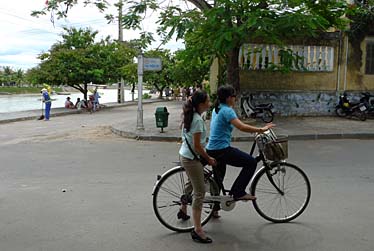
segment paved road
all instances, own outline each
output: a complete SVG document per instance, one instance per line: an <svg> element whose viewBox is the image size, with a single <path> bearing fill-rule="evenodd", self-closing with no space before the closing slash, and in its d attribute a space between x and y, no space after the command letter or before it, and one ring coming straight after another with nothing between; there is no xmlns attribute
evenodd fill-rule
<svg viewBox="0 0 374 251"><path fill-rule="evenodd" d="M307 211L293 224L270 224L258 216L249 203L243 203L230 212L223 212L221 219L209 223L206 228L215 243L204 247L192 242L188 234L175 234L164 228L155 218L151 204L151 191L156 176L171 167L176 158L179 145L174 142L144 142L115 137L110 131L109 125L116 121L108 121L104 114L97 113L93 116L89 114L55 118L50 122L28 121L0 125L0 251L75 250L130 250L213 250L217 251L238 250L349 250L370 251L374 249L374 239L372 232L374 227L373 196L374 170L369 152L374 146L374 140L344 140L290 141L290 161L302 166L309 176L312 184L312 199ZM226 181L230 183L239 170L231 169ZM243 142L234 144L243 149L249 149L248 143ZM126 110L112 110L120 116L126 116Z"/></svg>

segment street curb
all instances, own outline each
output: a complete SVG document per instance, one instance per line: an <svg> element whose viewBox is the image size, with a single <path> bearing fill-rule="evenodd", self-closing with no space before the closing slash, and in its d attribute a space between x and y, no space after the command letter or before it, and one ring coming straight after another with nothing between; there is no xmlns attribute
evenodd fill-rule
<svg viewBox="0 0 374 251"><path fill-rule="evenodd" d="M37 115L27 116L22 117L0 120L0 124L4 124L21 121L33 120L37 120L42 114ZM70 115L72 114L89 113L83 110L80 111L76 110L69 110L60 112L58 111L54 113L54 109L52 108L51 112L50 117L56 117ZM105 106L100 109L106 110L123 107L137 105L137 101L128 101L125 103ZM168 100L159 99L155 99L153 100L143 100L143 105L160 102L167 102ZM66 109L64 108L54 108L57 109ZM37 111L35 110L29 110L32 111Z"/></svg>
<svg viewBox="0 0 374 251"><path fill-rule="evenodd" d="M355 134L335 133L333 134L306 134L292 135L288 135L288 140L323 140L344 139L374 139L374 133L359 133ZM175 142L179 142L182 140L180 136L166 136L146 135L139 133L129 132L114 128L114 126L111 126L111 131L115 134L122 137L132 139L147 141L156 141ZM254 136L236 136L231 138L233 142L246 142L254 140Z"/></svg>
<svg viewBox="0 0 374 251"><path fill-rule="evenodd" d="M32 120L38 120L38 118L43 114L38 114L40 115L36 115L16 118L10 119L0 120L0 124L4 124L9 123L21 121ZM81 111L69 111L67 112L63 112L50 114L50 117L67 116L65 115L73 114L77 114L84 113Z"/></svg>

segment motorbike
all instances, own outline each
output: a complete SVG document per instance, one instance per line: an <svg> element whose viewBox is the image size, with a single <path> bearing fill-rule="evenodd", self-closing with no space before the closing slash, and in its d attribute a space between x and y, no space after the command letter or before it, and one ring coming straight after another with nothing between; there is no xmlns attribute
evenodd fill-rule
<svg viewBox="0 0 374 251"><path fill-rule="evenodd" d="M246 117L257 118L261 118L265 123L269 123L273 121L274 115L273 110L272 112L273 104L271 103L254 105L252 101L253 101L253 96L251 93L249 97L242 97L241 102L242 110L243 110Z"/></svg>
<svg viewBox="0 0 374 251"><path fill-rule="evenodd" d="M372 95L368 92L362 92L361 94L362 96L359 102L364 104L366 108L366 112L367 116L374 117L374 95Z"/></svg>
<svg viewBox="0 0 374 251"><path fill-rule="evenodd" d="M362 121L366 121L366 115L365 110L366 112L366 107L364 103L354 103L350 102L347 96L347 93L344 92L343 95L339 96L339 102L337 106L335 108L335 112L337 116L342 117L356 117Z"/></svg>

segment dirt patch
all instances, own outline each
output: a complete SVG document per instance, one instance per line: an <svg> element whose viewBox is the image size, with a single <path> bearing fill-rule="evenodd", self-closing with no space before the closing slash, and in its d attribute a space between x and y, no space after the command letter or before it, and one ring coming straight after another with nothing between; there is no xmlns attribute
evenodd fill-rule
<svg viewBox="0 0 374 251"><path fill-rule="evenodd" d="M84 140L89 141L98 141L115 140L122 139L111 132L111 127L109 126L99 126L91 128L87 127L82 127L81 129L69 132L58 133L58 132L52 135L50 135L40 136L40 135L32 137L32 138L26 141L39 142L47 140L50 141L71 140L78 141Z"/></svg>
<svg viewBox="0 0 374 251"><path fill-rule="evenodd" d="M79 130L71 132L53 136L46 137L50 140L69 139L77 139L81 140L100 141L104 140L117 139L118 137L114 135L111 131L110 126L101 126L97 127L91 128L84 127Z"/></svg>

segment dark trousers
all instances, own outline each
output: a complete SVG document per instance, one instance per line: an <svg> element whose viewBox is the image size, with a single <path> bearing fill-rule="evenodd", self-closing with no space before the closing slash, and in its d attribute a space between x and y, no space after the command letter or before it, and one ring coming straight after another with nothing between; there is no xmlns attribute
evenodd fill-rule
<svg viewBox="0 0 374 251"><path fill-rule="evenodd" d="M218 184L222 183L226 172L226 165L229 165L237 167L242 167L242 169L231 188L230 193L234 198L240 198L246 194L245 190L249 183L256 169L257 161L251 155L236 148L228 147L228 148L217 150L206 150L209 155L217 160L217 166L213 168L214 175Z"/></svg>
<svg viewBox="0 0 374 251"><path fill-rule="evenodd" d="M46 102L45 105L45 119L48 120L49 120L50 116L51 104L51 102Z"/></svg>

